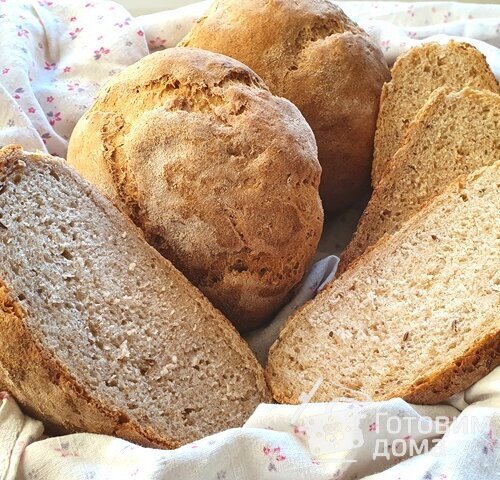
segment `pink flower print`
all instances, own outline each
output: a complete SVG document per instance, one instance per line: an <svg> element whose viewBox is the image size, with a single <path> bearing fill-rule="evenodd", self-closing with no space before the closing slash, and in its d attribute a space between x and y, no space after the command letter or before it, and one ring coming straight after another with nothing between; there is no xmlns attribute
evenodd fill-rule
<svg viewBox="0 0 500 480"><path fill-rule="evenodd" d="M69 73L71 71L71 67L70 66L66 66L65 68L64 66L63 72L65 73Z"/></svg>
<svg viewBox="0 0 500 480"><path fill-rule="evenodd" d="M54 126L56 122L62 121L61 112L54 112L50 111L46 114L49 119L49 124L52 126Z"/></svg>
<svg viewBox="0 0 500 480"><path fill-rule="evenodd" d="M85 3L85 8L91 8L95 6L95 4L91 3L87 3L86 5Z"/></svg>
<svg viewBox="0 0 500 480"><path fill-rule="evenodd" d="M2 73L3 75L7 75L9 73L10 69L10 68L5 67L4 69L3 67Z"/></svg>
<svg viewBox="0 0 500 480"><path fill-rule="evenodd" d="M447 14L446 12L443 18L443 22L446 23L450 20L451 16L451 12L447 12Z"/></svg>
<svg viewBox="0 0 500 480"><path fill-rule="evenodd" d="M69 32L69 35L71 38L73 40L77 38L79 33L81 33L83 31L83 27L78 27L73 31Z"/></svg>
<svg viewBox="0 0 500 480"><path fill-rule="evenodd" d="M73 16L70 18L70 22L73 22L77 20L77 17L75 16Z"/></svg>
<svg viewBox="0 0 500 480"><path fill-rule="evenodd" d="M377 423L376 422L372 422L369 426L368 430L371 432L376 430L377 426Z"/></svg>
<svg viewBox="0 0 500 480"><path fill-rule="evenodd" d="M67 85L68 92L69 91L76 91L80 92L84 91L83 87L82 89L79 82L69 82Z"/></svg>
<svg viewBox="0 0 500 480"><path fill-rule="evenodd" d="M102 55L106 55L110 53L110 49L109 49L102 47L98 50L94 51L94 58L95 60L99 60L102 56Z"/></svg>
<svg viewBox="0 0 500 480"><path fill-rule="evenodd" d="M381 42L381 46L386 53L389 50L390 46L390 40L384 40Z"/></svg>
<svg viewBox="0 0 500 480"><path fill-rule="evenodd" d="M41 0L38 2L40 6L45 7L51 7L53 4L53 2L48 0Z"/></svg>
<svg viewBox="0 0 500 480"><path fill-rule="evenodd" d="M99 41L103 39L104 38L103 35L101 35L97 37L98 42Z"/></svg>
<svg viewBox="0 0 500 480"><path fill-rule="evenodd" d="M113 25L119 28L124 28L122 27L130 25L130 17L127 17L127 18L122 21L124 22L118 22Z"/></svg>
<svg viewBox="0 0 500 480"><path fill-rule="evenodd" d="M138 36L139 36L143 37L144 35L144 31L140 30L136 32Z"/></svg>
<svg viewBox="0 0 500 480"><path fill-rule="evenodd" d="M51 135L49 133L45 133L41 135L42 140L45 145L47 144L47 139L48 141L51 137Z"/></svg>
<svg viewBox="0 0 500 480"><path fill-rule="evenodd" d="M497 446L498 444L498 440L495 436L492 429L490 428L487 435L487 439L486 443L483 447L483 453L486 454L492 453Z"/></svg>
<svg viewBox="0 0 500 480"><path fill-rule="evenodd" d="M276 462L280 462L285 460L287 458L281 452L280 447L271 448L267 445L263 447L263 452L266 457L268 457L269 462L268 467L268 471L276 471Z"/></svg>
<svg viewBox="0 0 500 480"><path fill-rule="evenodd" d="M16 28L18 29L17 34L18 37L21 37L28 38L30 32L21 25L17 25Z"/></svg>
<svg viewBox="0 0 500 480"><path fill-rule="evenodd" d="M151 47L156 48L164 46L166 42L166 40L159 37L157 37L154 39L149 40L149 43Z"/></svg>
<svg viewBox="0 0 500 480"><path fill-rule="evenodd" d="M295 426L294 427L293 433L297 436L306 436L306 432L304 428L303 427Z"/></svg>
<svg viewBox="0 0 500 480"><path fill-rule="evenodd" d="M412 6L411 5L408 9L408 15L411 15L409 16L414 17L415 15L415 11L414 11Z"/></svg>
<svg viewBox="0 0 500 480"><path fill-rule="evenodd" d="M14 95L12 96L16 99L20 99L21 98L20 94L25 92L24 91L24 90L21 86L14 91Z"/></svg>
<svg viewBox="0 0 500 480"><path fill-rule="evenodd" d="M37 110L33 107L29 107L28 110L28 111L30 114L34 114L36 111Z"/></svg>
<svg viewBox="0 0 500 480"><path fill-rule="evenodd" d="M44 69L47 70L55 70L57 67L56 63L53 63L45 62L45 66Z"/></svg>
<svg viewBox="0 0 500 480"><path fill-rule="evenodd" d="M48 103L52 103L54 101L54 97L52 96L48 96L47 95L46 100Z"/></svg>
<svg viewBox="0 0 500 480"><path fill-rule="evenodd" d="M59 448L54 448L54 452L55 451L59 453L61 457L78 457L79 455L78 453L70 450L70 446L69 442L60 442L61 447Z"/></svg>

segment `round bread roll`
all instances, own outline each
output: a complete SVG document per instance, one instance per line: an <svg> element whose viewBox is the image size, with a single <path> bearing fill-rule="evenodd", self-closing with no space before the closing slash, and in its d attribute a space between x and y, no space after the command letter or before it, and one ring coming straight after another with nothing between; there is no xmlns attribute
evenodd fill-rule
<svg viewBox="0 0 500 480"><path fill-rule="evenodd" d="M323 170L320 191L326 213L336 213L350 205L369 190L373 144L381 87L391 77L383 54L364 31L328 0L215 0L205 17L200 20L180 45L197 47L231 56L247 65L260 75L274 94L287 98L297 105L315 133L321 166Z"/></svg>
<svg viewBox="0 0 500 480"><path fill-rule="evenodd" d="M243 64L222 55L192 48L173 48L147 56L112 79L100 93L95 103L76 126L69 145L68 160L81 174L107 194L143 231L147 240L178 267L242 332L252 329L266 320L287 301L291 290L301 279L312 260L322 231L323 213L319 195L320 167L313 133L297 108L287 100L272 95L259 77Z"/></svg>

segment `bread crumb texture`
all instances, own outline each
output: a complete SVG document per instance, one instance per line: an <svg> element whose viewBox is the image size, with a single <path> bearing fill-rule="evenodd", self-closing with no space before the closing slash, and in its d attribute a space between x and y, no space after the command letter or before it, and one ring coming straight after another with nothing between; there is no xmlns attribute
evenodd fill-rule
<svg viewBox="0 0 500 480"><path fill-rule="evenodd" d="M147 56L112 79L100 94L94 105L76 126L69 145L68 160L81 174L107 194L143 230L147 240L172 262L242 331L255 327L267 319L288 300L291 289L301 280L312 260L322 231L323 213L318 191L321 172L314 135L297 108L287 100L272 95L259 77L243 64L222 55L191 48L173 48Z"/></svg>
<svg viewBox="0 0 500 480"><path fill-rule="evenodd" d="M429 100L419 112L408 130L403 144L393 157L383 178L376 187L368 204L359 222L355 233L350 243L342 255L338 273L343 272L365 249L374 244L385 235L390 235L396 231L428 202L434 197L444 191L448 185L460 175L470 173L483 166L491 165L500 158L500 95L487 91L477 91L467 87L459 92L452 92L446 87L434 91Z"/></svg>
<svg viewBox="0 0 500 480"><path fill-rule="evenodd" d="M267 371L268 382L276 399L281 402L298 403L300 392L308 392L319 377L324 379L315 397L314 401L331 401L340 396L357 397L363 401L368 396L376 400L399 397L416 404L435 404L466 388L500 364L500 227L498 213L500 209L500 161L459 180L418 214L398 232L386 238L364 254L352 267L288 320L271 350Z"/></svg>
<svg viewBox="0 0 500 480"><path fill-rule="evenodd" d="M398 58L391 71L392 80L385 84L383 88L375 138L375 150L372 171L372 182L375 187L383 177L386 168L404 138L410 123L435 90L441 87L447 87L456 92L466 87L500 93L500 87L484 56L473 46L464 42L451 41L443 45L436 43L427 43L413 48Z"/></svg>
<svg viewBox="0 0 500 480"><path fill-rule="evenodd" d="M115 435L142 445L173 448L227 428L241 426L259 403L269 399L262 369L232 325L165 259L142 239L138 229L92 186L80 177L61 160L44 155L28 154L15 147L0 149L0 385L10 391L29 414L42 420L51 433L88 432Z"/></svg>
<svg viewBox="0 0 500 480"><path fill-rule="evenodd" d="M201 18L180 45L197 47L227 55L244 63L261 76L274 94L287 98L297 106L313 129L318 144L319 158L323 171L320 191L326 213L335 213L345 208L368 192L375 128L381 89L390 76L383 54L369 36L339 8L327 0L270 1L266 0L215 0L205 17Z"/></svg>

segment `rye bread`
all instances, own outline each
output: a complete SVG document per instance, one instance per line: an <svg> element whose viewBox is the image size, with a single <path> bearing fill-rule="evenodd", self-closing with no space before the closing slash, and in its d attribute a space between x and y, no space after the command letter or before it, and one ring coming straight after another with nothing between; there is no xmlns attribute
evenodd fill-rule
<svg viewBox="0 0 500 480"><path fill-rule="evenodd" d="M435 89L446 86L456 91L466 87L489 90L500 94L499 85L484 56L473 46L464 42L451 41L446 44L428 43L413 48L398 58L391 71L392 80L383 86L375 136L374 155L372 170L372 185L376 186L381 179L387 166L403 139L410 123Z"/></svg>
<svg viewBox="0 0 500 480"><path fill-rule="evenodd" d="M266 373L274 398L280 402L298 403L300 392L308 392L318 379L324 379L313 401L330 401L341 395L365 400L367 395L376 401L398 397L417 404L435 404L466 388L500 364L500 226L498 216L500 209L500 161L455 181L447 191L433 201L395 234L382 240L357 260L356 264L288 320L271 350Z"/></svg>
<svg viewBox="0 0 500 480"><path fill-rule="evenodd" d="M376 187L368 204L359 222L353 238L342 255L338 273L342 273L368 247L374 244L384 235L394 233L420 209L428 201L445 190L448 184L462 174L470 173L480 167L492 164L500 158L500 95L485 91L478 91L466 88L459 92L451 92L445 87L434 92L429 101L421 110L410 127L402 146L395 154L383 178Z"/></svg>
<svg viewBox="0 0 500 480"><path fill-rule="evenodd" d="M172 448L224 429L241 426L259 403L269 398L262 369L247 346L229 322L166 260L143 240L138 229L95 189L62 161L45 155L29 154L16 147L0 149L0 385L11 393L29 414L44 421L53 433L88 432L115 435L142 445Z"/></svg>

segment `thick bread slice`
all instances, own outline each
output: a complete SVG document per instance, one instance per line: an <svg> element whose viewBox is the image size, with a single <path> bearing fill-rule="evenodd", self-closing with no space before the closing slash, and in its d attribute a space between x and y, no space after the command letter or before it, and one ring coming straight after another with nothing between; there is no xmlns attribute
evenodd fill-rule
<svg viewBox="0 0 500 480"><path fill-rule="evenodd" d="M56 430L66 432L85 431L114 435L145 445L172 448L223 429L241 425L259 402L268 399L263 372L247 346L231 325L174 267L143 240L135 226L95 189L61 161L45 155L29 154L16 147L0 149L0 384L11 392L26 410Z"/></svg>
<svg viewBox="0 0 500 480"><path fill-rule="evenodd" d="M467 43L451 41L444 45L430 43L415 47L397 59L392 69L392 80L383 87L375 137L374 154L372 169L372 183L375 187L382 177L388 163L400 145L410 123L435 89L446 86L454 90L460 90L465 87L489 90L500 94L499 85L488 65L484 56L474 47Z"/></svg>
<svg viewBox="0 0 500 480"><path fill-rule="evenodd" d="M437 403L469 386L500 363L500 194L500 161L454 183L447 192L437 198L394 235L386 238L364 254L355 265L289 319L271 350L267 370L267 379L277 401L296 403L301 392L308 392L320 376L324 379L314 401L328 401L340 396L355 396L361 391L376 400L401 397L413 403L428 404Z"/></svg>
<svg viewBox="0 0 500 480"><path fill-rule="evenodd" d="M392 234L400 228L402 224L419 211L423 204L444 191L448 184L460 175L469 173L482 166L490 165L500 159L500 95L485 91L480 92L467 88L457 93L451 93L445 89L436 90L426 105L419 113L409 129L404 143L394 156L384 177L377 186L361 218L352 240L342 255L338 273L342 272L369 246L374 244L385 234Z"/></svg>

